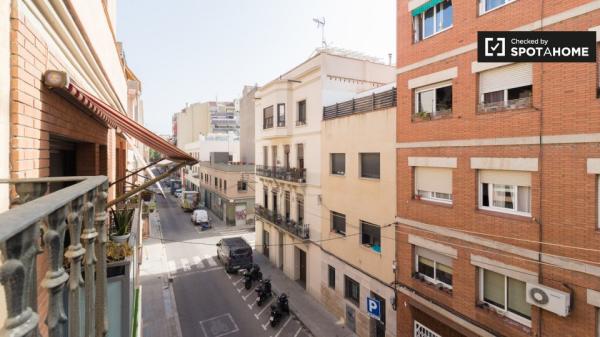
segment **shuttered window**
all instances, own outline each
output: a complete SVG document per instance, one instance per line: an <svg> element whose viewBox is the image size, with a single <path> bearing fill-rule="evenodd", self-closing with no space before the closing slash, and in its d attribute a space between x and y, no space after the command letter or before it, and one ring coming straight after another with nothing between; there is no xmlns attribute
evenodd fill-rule
<svg viewBox="0 0 600 337"><path fill-rule="evenodd" d="M479 173L480 196L479 201L480 208L507 213L513 213L521 215L530 215L531 211L531 173L522 171L481 170Z"/></svg>
<svg viewBox="0 0 600 337"><path fill-rule="evenodd" d="M479 78L479 86L480 102L479 111L489 112L500 109L512 109L529 107L531 105L532 87L532 63L516 63L514 64L485 71L480 73Z"/></svg>
<svg viewBox="0 0 600 337"><path fill-rule="evenodd" d="M426 167L415 167L415 195L422 199L447 203L452 203L452 169L448 168Z"/></svg>

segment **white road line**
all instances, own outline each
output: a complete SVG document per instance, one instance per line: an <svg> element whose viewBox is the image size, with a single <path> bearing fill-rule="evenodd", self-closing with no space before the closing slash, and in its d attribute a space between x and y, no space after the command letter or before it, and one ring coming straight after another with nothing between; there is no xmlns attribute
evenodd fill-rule
<svg viewBox="0 0 600 337"><path fill-rule="evenodd" d="M268 308L270 308L270 306L272 303L274 299L275 298L271 299L259 313L255 314L254 315L257 320L258 320L261 314ZM256 303L256 302L257 301L253 302Z"/></svg>
<svg viewBox="0 0 600 337"><path fill-rule="evenodd" d="M267 326L270 324L270 320L269 318L265 324L261 324L261 327L264 328L262 329L266 331L267 330Z"/></svg>
<svg viewBox="0 0 600 337"><path fill-rule="evenodd" d="M172 273L176 271L177 269L176 263L174 261L170 260L168 262L168 268L170 273Z"/></svg>
<svg viewBox="0 0 600 337"><path fill-rule="evenodd" d="M227 272L228 271L224 271L226 272L226 275L231 281L232 278L230 274L228 273Z"/></svg>
<svg viewBox="0 0 600 337"><path fill-rule="evenodd" d="M297 337L302 330L302 327L300 327L296 333L295 332L294 337Z"/></svg>
<svg viewBox="0 0 600 337"><path fill-rule="evenodd" d="M205 255L205 258L209 266L213 267L217 265L217 263L214 259L214 258L209 255Z"/></svg>
<svg viewBox="0 0 600 337"><path fill-rule="evenodd" d="M184 258L183 258L181 259L180 260L181 264L184 271L188 271L192 269L191 268L188 259Z"/></svg>
<svg viewBox="0 0 600 337"><path fill-rule="evenodd" d="M204 267L203 266L201 258L198 256L193 256L192 261L193 259L194 265L196 265L200 268Z"/></svg>
<svg viewBox="0 0 600 337"><path fill-rule="evenodd" d="M244 280L244 277L241 277L241 278L234 282L232 282L234 286L238 286L236 285L243 280Z"/></svg>
<svg viewBox="0 0 600 337"><path fill-rule="evenodd" d="M242 287L238 289L235 289L239 292L237 293L241 293L244 289L245 287L243 284Z"/></svg>
<svg viewBox="0 0 600 337"><path fill-rule="evenodd" d="M248 294L244 295L242 295L242 298L245 302L246 300L249 296L250 296L255 293L255 289L260 285L256 285L258 286L255 286L255 288L251 290Z"/></svg>
<svg viewBox="0 0 600 337"><path fill-rule="evenodd" d="M275 336L273 337L278 337L281 332L290 321L292 317L291 316L290 314L288 318L288 319L284 324L279 330Z"/></svg>

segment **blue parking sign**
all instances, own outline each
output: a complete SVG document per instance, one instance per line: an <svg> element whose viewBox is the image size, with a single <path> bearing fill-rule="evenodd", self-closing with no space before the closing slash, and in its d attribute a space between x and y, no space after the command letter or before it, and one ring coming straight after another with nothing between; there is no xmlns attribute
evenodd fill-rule
<svg viewBox="0 0 600 337"><path fill-rule="evenodd" d="M381 318L381 307L380 302L379 300L367 297L367 309L369 316L378 320L382 319Z"/></svg>

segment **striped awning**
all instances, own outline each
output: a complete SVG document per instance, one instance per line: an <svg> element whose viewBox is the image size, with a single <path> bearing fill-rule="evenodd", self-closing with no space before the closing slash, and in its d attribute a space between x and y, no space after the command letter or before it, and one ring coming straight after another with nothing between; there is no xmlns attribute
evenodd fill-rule
<svg viewBox="0 0 600 337"><path fill-rule="evenodd" d="M444 1L445 0L431 0L427 2L416 8L411 11L412 16L416 16L424 12L440 3Z"/></svg>
<svg viewBox="0 0 600 337"><path fill-rule="evenodd" d="M61 94L70 100L74 100L90 110L93 114L112 128L119 129L126 134L162 154L168 159L193 165L197 160L184 151L183 151L130 118L126 115L113 108L71 81L65 72L51 70L44 73L44 81L45 85Z"/></svg>

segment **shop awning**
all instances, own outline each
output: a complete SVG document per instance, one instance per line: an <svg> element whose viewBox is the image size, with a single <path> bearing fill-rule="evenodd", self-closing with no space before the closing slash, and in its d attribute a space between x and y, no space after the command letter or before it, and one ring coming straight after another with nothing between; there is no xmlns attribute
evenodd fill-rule
<svg viewBox="0 0 600 337"><path fill-rule="evenodd" d="M444 1L445 0L431 0L416 8L411 11L412 16L416 16L424 12L440 3Z"/></svg>
<svg viewBox="0 0 600 337"><path fill-rule="evenodd" d="M44 74L44 84L72 101L76 101L86 107L109 126L117 129L162 154L170 160L191 165L195 164L197 160L191 156L130 118L105 103L76 84L69 80L68 76L65 72L50 70Z"/></svg>

